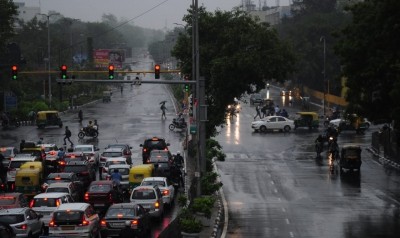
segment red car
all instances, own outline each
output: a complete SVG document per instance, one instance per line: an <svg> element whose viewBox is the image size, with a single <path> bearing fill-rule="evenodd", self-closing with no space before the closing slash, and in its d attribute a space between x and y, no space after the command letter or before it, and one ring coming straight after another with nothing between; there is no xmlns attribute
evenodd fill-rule
<svg viewBox="0 0 400 238"><path fill-rule="evenodd" d="M6 209L15 208L28 207L28 201L24 194L20 193L3 193L1 194L0 195L0 209Z"/></svg>
<svg viewBox="0 0 400 238"><path fill-rule="evenodd" d="M92 181L87 191L84 196L84 202L89 203L97 210L101 212L105 212L111 205L115 203L119 203L123 202L122 193L117 189L113 189L113 182L109 180L104 180L100 181Z"/></svg>

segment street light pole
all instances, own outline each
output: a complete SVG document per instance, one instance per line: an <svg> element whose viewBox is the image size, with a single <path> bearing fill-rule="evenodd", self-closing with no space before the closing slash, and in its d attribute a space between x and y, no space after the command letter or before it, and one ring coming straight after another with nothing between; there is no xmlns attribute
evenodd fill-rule
<svg viewBox="0 0 400 238"><path fill-rule="evenodd" d="M326 50L325 37L323 36L320 37L320 42L323 42L323 110L324 118L326 115L325 103L326 99Z"/></svg>
<svg viewBox="0 0 400 238"><path fill-rule="evenodd" d="M58 15L60 14L58 13L55 13L51 14L37 14L40 15L45 16L47 19L47 27L48 33L47 31L48 45L48 84L49 90L48 88L49 96L49 105L51 109L52 104L52 100L51 83L51 72L50 74L51 68L51 63L50 40L50 24L49 20L51 16Z"/></svg>

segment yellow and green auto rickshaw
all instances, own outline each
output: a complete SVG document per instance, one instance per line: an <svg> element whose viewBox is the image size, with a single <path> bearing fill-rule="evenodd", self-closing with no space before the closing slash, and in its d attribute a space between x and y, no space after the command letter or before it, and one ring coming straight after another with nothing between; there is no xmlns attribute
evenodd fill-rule
<svg viewBox="0 0 400 238"><path fill-rule="evenodd" d="M44 128L48 126L57 126L61 128L63 125L63 124L60 117L59 116L59 112L57 111L39 111L37 114L36 124L38 128Z"/></svg>
<svg viewBox="0 0 400 238"><path fill-rule="evenodd" d="M20 169L38 169L40 173L40 178L42 179L44 178L43 169L43 163L39 161L36 161L32 162L26 162L20 166Z"/></svg>
<svg viewBox="0 0 400 238"><path fill-rule="evenodd" d="M29 197L32 197L40 193L41 191L42 177L42 173L39 168L35 168L29 167L31 168L26 168L18 170L15 177L15 191L18 192L22 193Z"/></svg>
<svg viewBox="0 0 400 238"><path fill-rule="evenodd" d="M306 127L310 129L315 129L319 127L319 118L317 113L315 112L297 112L297 117L294 121L295 127L295 129L302 127Z"/></svg>
<svg viewBox="0 0 400 238"><path fill-rule="evenodd" d="M154 165L152 164L141 164L143 165L138 165L134 166L130 169L129 176L129 188L130 192L134 188L140 185L143 179L147 177L152 177L154 173Z"/></svg>

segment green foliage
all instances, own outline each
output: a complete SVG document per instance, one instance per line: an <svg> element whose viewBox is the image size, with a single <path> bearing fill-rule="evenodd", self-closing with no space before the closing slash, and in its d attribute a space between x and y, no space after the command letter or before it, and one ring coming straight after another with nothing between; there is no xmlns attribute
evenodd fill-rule
<svg viewBox="0 0 400 238"><path fill-rule="evenodd" d="M371 120L396 118L395 125L399 125L400 121L397 121L400 115L396 115L400 112L400 82L400 63L398 55L400 55L400 37L399 33L400 17L400 1L392 0L381 1L377 0L371 0L369 1L363 1L348 8L353 15L352 22L340 32L340 40L336 49L341 58L343 73L347 80L347 86L349 89L347 95L347 99L349 103L348 111L357 113L369 118Z"/></svg>
<svg viewBox="0 0 400 238"><path fill-rule="evenodd" d="M225 124L225 108L233 102L234 97L240 97L246 91L251 91L251 85L254 84L263 89L266 80L275 79L282 82L293 69L294 58L288 45L279 40L276 32L266 24L260 24L246 13L239 10L207 12L204 7L199 7L199 35L201 39L199 43L200 59L200 75L204 76L206 81L206 98L208 106L208 122L206 126L206 137L210 138L216 134L216 127ZM191 59L192 49L190 34L180 34L172 53L181 63L181 68L186 75L192 73L192 63ZM187 32L191 30L192 11L190 9L188 14L183 18L187 23Z"/></svg>
<svg viewBox="0 0 400 238"><path fill-rule="evenodd" d="M177 198L178 205L181 207L185 207L187 203L188 199L185 195L181 194L179 194Z"/></svg>
<svg viewBox="0 0 400 238"><path fill-rule="evenodd" d="M201 183L201 187L202 195L212 195L222 187L222 183L217 181L218 175L216 172L206 172L201 178L200 185Z"/></svg>
<svg viewBox="0 0 400 238"><path fill-rule="evenodd" d="M215 202L215 198L211 196L201 196L203 197L198 197L193 200L193 203L190 208L193 212L198 213L203 213L206 218L210 219L211 217L211 212Z"/></svg>
<svg viewBox="0 0 400 238"><path fill-rule="evenodd" d="M179 224L181 231L185 232L186 233L200 233L203 228L203 226L201 222L195 218L193 217L189 217L191 218L181 218Z"/></svg>
<svg viewBox="0 0 400 238"><path fill-rule="evenodd" d="M8 42L8 41L14 34L14 29L15 16L17 16L18 12L17 13L17 8L13 2L14 1L8 0L0 0L0 54L2 58L4 52L4 50L3 52L5 46Z"/></svg>

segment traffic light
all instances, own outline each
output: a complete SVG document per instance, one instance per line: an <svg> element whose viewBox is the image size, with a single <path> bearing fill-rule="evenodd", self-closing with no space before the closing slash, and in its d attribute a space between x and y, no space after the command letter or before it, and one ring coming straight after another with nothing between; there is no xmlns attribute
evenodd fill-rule
<svg viewBox="0 0 400 238"><path fill-rule="evenodd" d="M12 68L12 78L13 80L17 80L18 70L18 66L16 65L12 65L11 70Z"/></svg>
<svg viewBox="0 0 400 238"><path fill-rule="evenodd" d="M184 90L185 92L189 92L190 89L189 84L185 84L184 86ZM184 78L185 81L188 81L189 79L189 75L185 75Z"/></svg>
<svg viewBox="0 0 400 238"><path fill-rule="evenodd" d="M185 92L189 92L189 88L190 89L188 84L185 84L184 89Z"/></svg>
<svg viewBox="0 0 400 238"><path fill-rule="evenodd" d="M155 79L160 79L160 65L156 64L154 68L155 72Z"/></svg>
<svg viewBox="0 0 400 238"><path fill-rule="evenodd" d="M110 64L108 67L109 73L109 79L114 79L114 65Z"/></svg>
<svg viewBox="0 0 400 238"><path fill-rule="evenodd" d="M61 65L60 69L61 71L61 76L60 74L61 79L65 80L66 78L67 80L67 66L65 65Z"/></svg>

